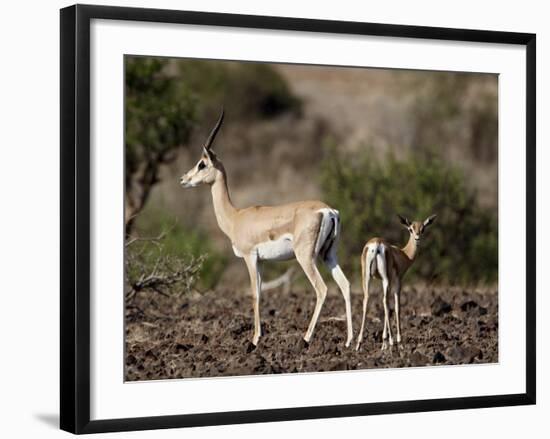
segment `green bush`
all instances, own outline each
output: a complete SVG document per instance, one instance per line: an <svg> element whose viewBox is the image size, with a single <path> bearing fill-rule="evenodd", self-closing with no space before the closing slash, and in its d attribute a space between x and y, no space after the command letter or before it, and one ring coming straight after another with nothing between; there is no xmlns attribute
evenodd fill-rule
<svg viewBox="0 0 550 439"><path fill-rule="evenodd" d="M260 63L227 62L194 60L179 60L177 64L179 77L191 88L199 99L199 104L203 111L218 113L220 107L223 103L233 120L243 119L247 123L256 118L267 118L274 117L289 111L300 111L302 102L292 93L285 80L275 69L269 65Z"/></svg>
<svg viewBox="0 0 550 439"><path fill-rule="evenodd" d="M127 234L131 231L133 220L147 202L151 189L159 180L159 170L162 164L170 162L175 159L177 150L188 141L196 116L196 100L185 82L175 80L168 70L169 64L168 59L144 57L125 57L125 222Z"/></svg>
<svg viewBox="0 0 550 439"><path fill-rule="evenodd" d="M187 84L182 81L178 81L167 72L168 61L163 59L143 57L128 57L126 61L125 78L126 87L125 100L126 134L125 138L126 168L127 177L136 171L143 161L162 161L169 152L182 145L188 140L195 119L196 99Z"/></svg>
<svg viewBox="0 0 550 439"><path fill-rule="evenodd" d="M125 296L127 303L131 304L138 294L142 292L154 292L168 296L181 296L194 290L198 280L204 258L200 256L196 258L188 255L182 258L166 252L163 245L163 237L157 239L143 240L129 239L125 246L125 273L126 289Z"/></svg>
<svg viewBox="0 0 550 439"><path fill-rule="evenodd" d="M461 283L493 282L497 279L498 254L497 213L478 205L475 192L466 185L466 177L460 170L434 154L416 155L400 160L389 154L384 160L375 159L371 151L364 149L358 154L344 155L331 148L322 164L321 181L326 201L340 211L343 229L340 251L342 262L360 276L360 256L364 245L371 237L380 236L401 247L405 245L409 236L398 220L396 214L402 214L411 220L422 220L433 213L438 215L434 225L429 228L420 244L418 256L408 277L428 281Z"/></svg>
<svg viewBox="0 0 550 439"><path fill-rule="evenodd" d="M136 228L139 237L156 237L162 234L162 253L184 260L201 259L201 266L199 272L198 287L205 289L213 288L220 278L226 263L226 258L215 250L207 234L201 230L184 226L175 219L161 210L155 209L146 209L136 220ZM150 256L146 263L153 264L158 252L150 252Z"/></svg>

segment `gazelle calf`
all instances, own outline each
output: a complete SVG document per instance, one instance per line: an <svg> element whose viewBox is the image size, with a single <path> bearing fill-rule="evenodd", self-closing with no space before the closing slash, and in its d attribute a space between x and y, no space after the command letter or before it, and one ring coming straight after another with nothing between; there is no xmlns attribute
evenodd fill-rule
<svg viewBox="0 0 550 439"><path fill-rule="evenodd" d="M402 279L404 275L415 260L419 242L425 230L435 219L437 215L432 215L424 221L415 221L411 222L406 218L398 215L402 225L406 227L410 235L408 242L403 248L392 245L385 240L378 237L370 239L366 244L362 252L361 261L364 294L362 320L361 327L356 346L357 351L362 341L369 296L369 285L372 277L381 279L383 288L384 323L382 349L386 349L389 335L389 345L393 345L393 341L389 319L387 296L388 290L394 289L395 317L397 335L396 339L397 343L401 343L400 312L400 296Z"/></svg>
<svg viewBox="0 0 550 439"><path fill-rule="evenodd" d="M338 211L319 201L305 201L276 206L255 206L241 209L234 206L229 195L226 172L221 161L211 149L215 137L223 121L223 111L202 149L202 156L195 166L181 177L180 184L185 188L195 187L201 184L210 185L215 215L220 228L231 241L235 256L244 259L250 276L254 314L254 333L252 343L257 346L261 333L259 305L261 289L261 276L260 265L262 261L271 261L296 259L311 283L316 293L316 305L304 339L309 344L327 293L327 287L318 270L316 263L318 258L327 265L344 298L347 324L347 339L345 345L349 346L353 337L351 316L350 293L350 284L340 267L337 258L337 245L340 234L340 219Z"/></svg>

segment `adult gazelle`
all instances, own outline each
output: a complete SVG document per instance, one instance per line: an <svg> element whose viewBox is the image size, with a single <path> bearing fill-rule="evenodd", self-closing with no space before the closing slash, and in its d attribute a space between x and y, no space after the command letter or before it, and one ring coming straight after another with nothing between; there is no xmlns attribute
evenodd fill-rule
<svg viewBox="0 0 550 439"><path fill-rule="evenodd" d="M340 220L338 211L319 201L303 201L275 206L256 206L244 208L238 208L233 205L228 189L227 175L222 163L211 148L217 133L223 123L224 113L222 109L221 115L202 148L202 154L196 165L181 177L181 184L185 189L204 184L210 185L215 215L220 228L231 241L235 255L245 261L250 277L254 314L254 332L252 342L256 346L261 335L260 314L259 306L262 280L260 266L263 261L297 260L316 292L316 302L313 314L304 337L306 343L310 342L324 301L327 294L327 287L317 268L317 260L325 263L344 297L347 323L347 337L345 345L349 346L353 338L350 297L350 284L340 267L337 258L337 245L340 233Z"/></svg>

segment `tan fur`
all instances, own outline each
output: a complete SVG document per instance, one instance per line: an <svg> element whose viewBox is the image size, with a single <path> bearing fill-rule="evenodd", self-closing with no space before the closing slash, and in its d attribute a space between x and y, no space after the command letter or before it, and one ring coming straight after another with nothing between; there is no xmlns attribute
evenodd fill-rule
<svg viewBox="0 0 550 439"><path fill-rule="evenodd" d="M210 184L215 214L219 227L231 241L235 254L245 260L250 276L255 320L253 342L256 346L261 334L259 307L259 298L261 290L261 278L259 268L261 254L259 249L273 241L277 247L279 238L288 236L292 243L293 255L301 266L315 290L317 297L316 306L307 331L304 337L306 343L310 341L326 295L327 288L316 266L316 261L319 256L327 264L345 299L348 332L346 347L350 344L353 336L351 316L349 283L342 272L337 262L336 249L339 232L339 216L337 211L320 201L304 201L275 206L255 206L240 209L234 206L229 195L226 172L221 162L209 148L223 119L223 113L204 147L203 155L197 164L181 178L182 187L194 187L200 184ZM327 233L327 221L335 222L337 228L330 237ZM318 255L318 249L324 249L324 255Z"/></svg>
<svg viewBox="0 0 550 439"><path fill-rule="evenodd" d="M358 350L362 341L368 304L370 279L374 277L383 281L384 323L382 348L385 349L387 336L389 335L389 344L393 345L393 341L389 319L389 314L387 300L387 294L388 290L394 289L396 329L397 327L397 343L401 343L400 312L400 295L402 279L416 258L418 243L427 226L434 221L436 215L432 215L423 222L417 221L410 223L406 218L400 217L402 223L408 230L410 235L407 243L404 247L400 248L379 237L370 239L364 246L361 257L362 277L362 284L364 293L361 329L357 340L356 349ZM384 263L381 268L379 262L381 257Z"/></svg>

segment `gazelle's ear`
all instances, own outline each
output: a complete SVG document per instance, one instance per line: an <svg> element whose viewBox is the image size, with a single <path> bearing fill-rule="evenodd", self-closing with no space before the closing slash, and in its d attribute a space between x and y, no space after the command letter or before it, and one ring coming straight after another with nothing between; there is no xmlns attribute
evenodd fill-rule
<svg viewBox="0 0 550 439"><path fill-rule="evenodd" d="M434 215L436 214L430 216L423 222L424 227L426 227L432 224L437 216L438 215Z"/></svg>
<svg viewBox="0 0 550 439"><path fill-rule="evenodd" d="M398 214L397 215L402 225L406 226L404 227L408 227L410 226L410 222L407 218L402 216Z"/></svg>

